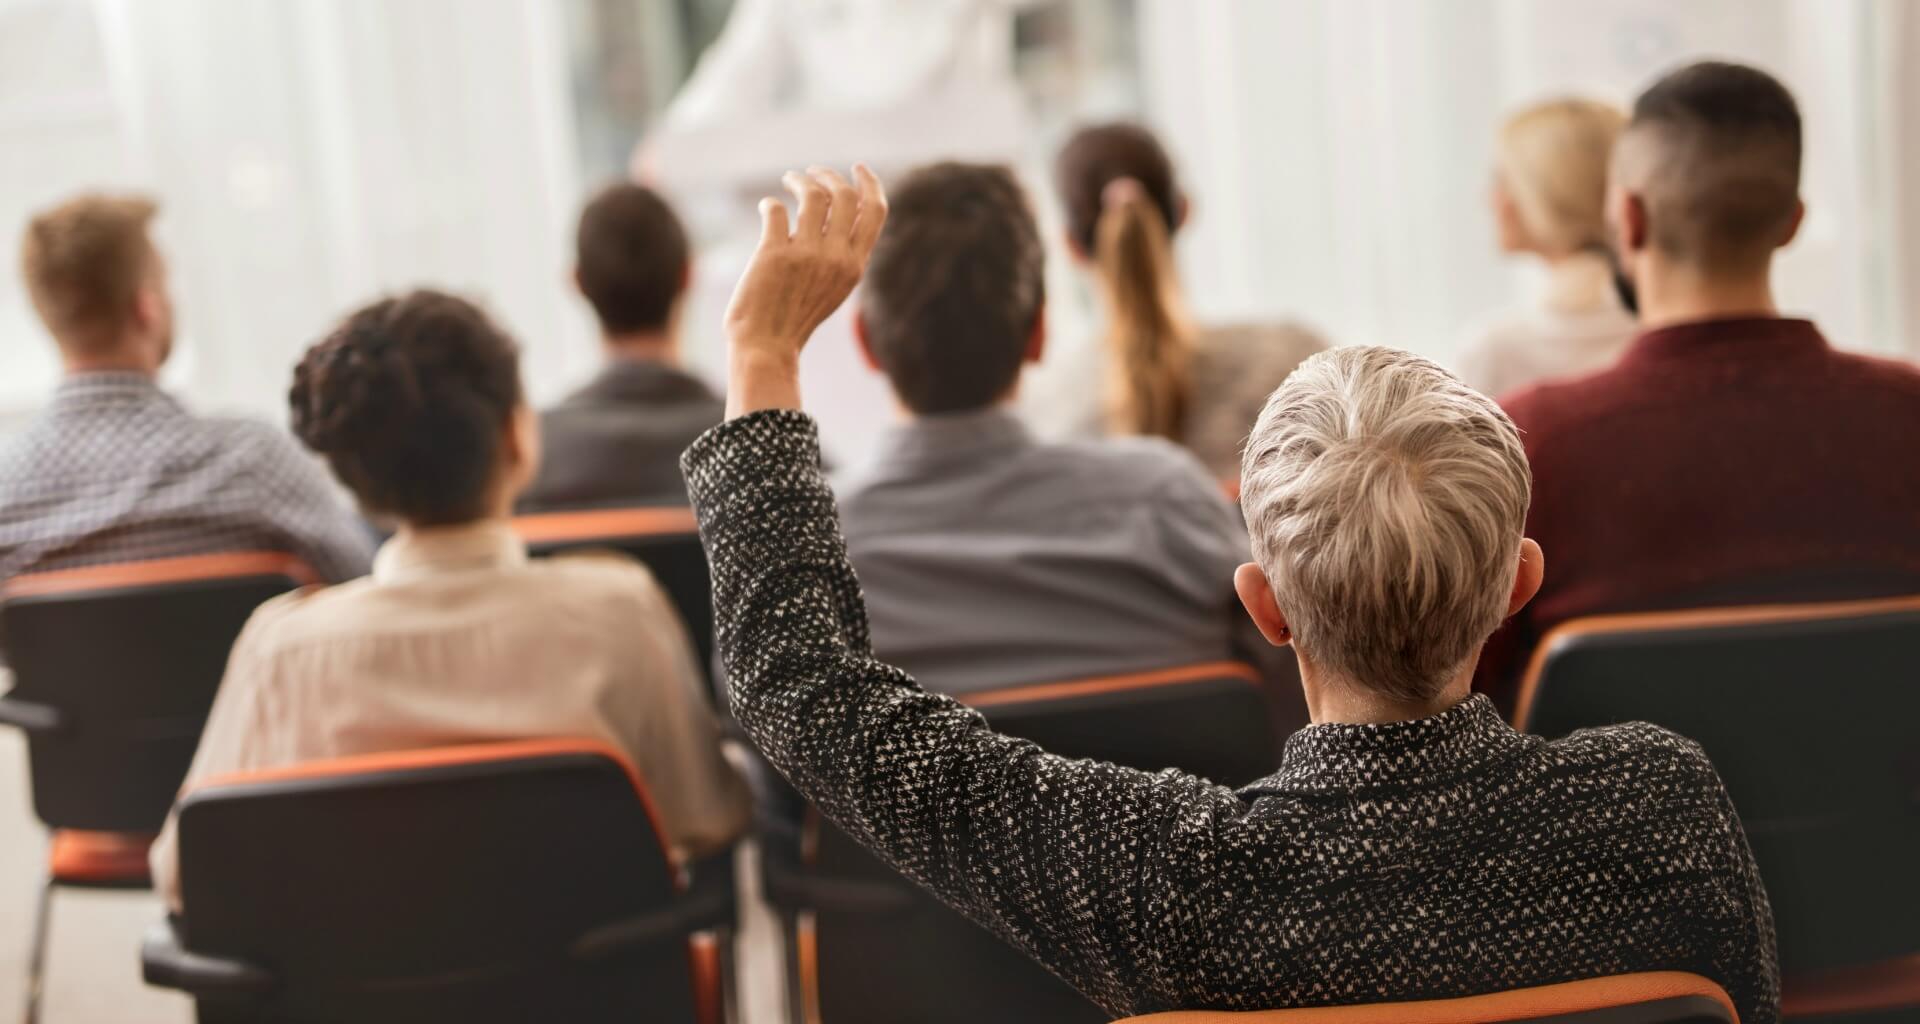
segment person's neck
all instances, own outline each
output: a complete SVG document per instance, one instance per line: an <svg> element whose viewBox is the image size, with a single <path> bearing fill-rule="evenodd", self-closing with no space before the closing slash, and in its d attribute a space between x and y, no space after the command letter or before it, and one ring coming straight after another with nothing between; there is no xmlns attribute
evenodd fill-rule
<svg viewBox="0 0 1920 1024"><path fill-rule="evenodd" d="M134 373L156 378L159 370L158 362L138 349L130 346L107 353L82 355L74 354L63 356L63 367L67 376L96 373Z"/></svg>
<svg viewBox="0 0 1920 1024"><path fill-rule="evenodd" d="M1536 253L1547 271L1537 290L1537 300L1550 310L1562 312L1582 312L1615 305L1611 267L1605 257L1590 250L1579 250Z"/></svg>
<svg viewBox="0 0 1920 1024"><path fill-rule="evenodd" d="M407 536L430 537L464 532L491 527L510 527L510 516L490 513L479 517L452 523L422 524L404 520L400 521L395 532L395 536Z"/></svg>
<svg viewBox="0 0 1920 1024"><path fill-rule="evenodd" d="M1650 275L1638 284L1641 326L1645 331L1687 323L1712 320L1777 317L1778 313L1767 271L1740 275L1712 275L1688 268L1670 268Z"/></svg>
<svg viewBox="0 0 1920 1024"><path fill-rule="evenodd" d="M948 413L922 414L915 411L895 392L890 395L894 410L895 421L900 424L911 424L933 416L981 414L996 411L1011 411L1018 396L1018 382L1003 397L985 406Z"/></svg>
<svg viewBox="0 0 1920 1024"><path fill-rule="evenodd" d="M1415 702L1398 701L1370 691L1363 686L1323 673L1306 658L1300 658L1300 675L1311 722L1316 725L1335 724L1378 724L1411 721L1438 715L1471 695L1472 664L1454 678L1431 700Z"/></svg>
<svg viewBox="0 0 1920 1024"><path fill-rule="evenodd" d="M655 362L670 365L679 365L678 340L670 330L659 330L607 335L603 335L603 347L609 359L620 361Z"/></svg>

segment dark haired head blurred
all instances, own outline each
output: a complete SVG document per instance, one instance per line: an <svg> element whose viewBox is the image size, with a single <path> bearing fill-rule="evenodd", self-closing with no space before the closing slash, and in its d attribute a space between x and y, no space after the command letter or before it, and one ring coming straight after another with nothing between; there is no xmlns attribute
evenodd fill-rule
<svg viewBox="0 0 1920 1024"><path fill-rule="evenodd" d="M1702 61L1663 76L1638 98L1612 161L1607 212L1613 247L1622 273L1644 303L1664 279L1684 279L1724 290L1731 286L1761 293L1775 251L1792 240L1805 213L1798 193L1803 149L1801 118L1793 96L1783 84L1760 69L1728 63Z"/></svg>
<svg viewBox="0 0 1920 1024"><path fill-rule="evenodd" d="M863 281L855 331L870 361L887 375L898 400L917 415L932 415L982 410L1011 397L1024 364L1038 360L1044 341L1044 248L1027 196L1009 169L999 166L946 162L915 169L890 189L888 218Z"/></svg>
<svg viewBox="0 0 1920 1024"><path fill-rule="evenodd" d="M397 518L403 525L421 527L453 525L505 514L537 467L537 426L523 399L516 344L477 307L463 299L440 292L423 290L378 301L350 315L301 359L290 395L293 430L307 446L322 455L369 513Z"/></svg>
<svg viewBox="0 0 1920 1024"><path fill-rule="evenodd" d="M625 338L669 335L690 275L689 243L682 224L670 206L658 194L643 186L621 182L605 187L583 209L577 226L575 279L580 290L594 310L605 337L614 344Z"/></svg>
<svg viewBox="0 0 1920 1024"><path fill-rule="evenodd" d="M1177 183L1173 163L1156 137L1145 128L1128 122L1088 126L1075 132L1055 158L1055 183L1065 209L1069 246L1079 264L1090 267L1098 282L1106 320L1108 427L1115 433L1182 440L1188 416L1196 332L1188 318L1170 242L1186 218L1187 202Z"/></svg>
<svg viewBox="0 0 1920 1024"><path fill-rule="evenodd" d="M1054 158L1055 183L1065 210L1069 240L1077 258L1088 259L1096 252L1098 224L1113 200L1106 190L1114 181L1127 178L1138 184L1149 207L1158 213L1165 233L1172 237L1184 223L1186 201L1179 188L1171 159L1157 138L1147 128L1131 123L1119 122L1088 126L1077 130Z"/></svg>

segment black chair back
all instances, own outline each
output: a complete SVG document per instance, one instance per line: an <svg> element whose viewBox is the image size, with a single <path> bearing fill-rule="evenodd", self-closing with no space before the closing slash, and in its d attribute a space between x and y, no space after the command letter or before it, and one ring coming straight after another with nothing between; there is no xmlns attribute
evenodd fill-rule
<svg viewBox="0 0 1920 1024"><path fill-rule="evenodd" d="M1240 1012L1170 1012L1123 1019L1115 1024L1333 1024L1405 1024L1410 1021L1465 1023L1498 1021L1507 1024L1739 1024L1736 1009L1725 990L1708 978L1684 972L1660 971L1598 977L1528 988L1441 999Z"/></svg>
<svg viewBox="0 0 1920 1024"><path fill-rule="evenodd" d="M23 727L28 737L35 811L46 824L55 828L148 833L161 827L188 769L234 640L259 604L312 580L312 572L292 556L254 551L95 567L14 578L0 595L0 640L14 675L14 687L0 703L0 719Z"/></svg>
<svg viewBox="0 0 1920 1024"><path fill-rule="evenodd" d="M692 510L684 507L636 507L533 514L517 517L514 524L534 557L545 557L564 552L597 549L617 551L647 566L671 600L687 628L703 671L711 672L713 661L713 607L708 563Z"/></svg>
<svg viewBox="0 0 1920 1024"><path fill-rule="evenodd" d="M1794 975L1920 954L1920 723L1920 597L1859 602L1623 615L1570 622L1547 636L1524 683L1517 722L1528 731L1552 737L1583 727L1644 719L1700 742L1720 773L1746 828L1773 907L1782 968L1791 983Z"/></svg>
<svg viewBox="0 0 1920 1024"><path fill-rule="evenodd" d="M795 959L789 966L800 1003L817 1005L818 1019L840 1024L910 1020L934 1024L1005 1020L1042 1020L1059 1024L1106 1022L1111 1017L1051 973L901 877L852 839L809 810L800 865L784 865L769 851L769 897L790 915ZM998 731L1034 741L1056 755L1106 760L1147 770L1176 767L1235 786L1266 776L1277 767L1281 743L1269 693L1250 665L1218 663L1131 676L1012 688L962 697L985 713Z"/></svg>
<svg viewBox="0 0 1920 1024"><path fill-rule="evenodd" d="M354 758L214 782L185 796L179 818L183 916L171 941L149 943L148 980L197 994L202 1022L353 1021L362 1024L455 1020L470 1022L702 1021L717 1004L713 977L688 945L690 933L723 924L731 905L686 901L639 779L615 751L591 740L514 742Z"/></svg>

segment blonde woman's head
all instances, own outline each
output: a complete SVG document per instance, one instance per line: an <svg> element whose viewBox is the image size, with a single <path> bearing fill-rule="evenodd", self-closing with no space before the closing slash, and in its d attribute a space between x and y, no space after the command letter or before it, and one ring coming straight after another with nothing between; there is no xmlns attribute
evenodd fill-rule
<svg viewBox="0 0 1920 1024"><path fill-rule="evenodd" d="M1527 252L1554 257L1603 246L1606 239L1604 208L1610 155L1626 121L1621 111L1608 104L1574 97L1538 103L1517 112L1507 120L1499 136L1493 205L1504 251Z"/></svg>
<svg viewBox="0 0 1920 1024"><path fill-rule="evenodd" d="M1236 584L1256 621L1270 638L1295 645L1304 667L1381 701L1415 706L1438 699L1471 668L1482 644L1509 612L1539 585L1539 552L1521 537L1530 496L1530 470L1517 429L1500 407L1424 357L1383 347L1342 347L1310 357L1272 394L1247 442L1243 462L1241 503L1259 573L1244 565Z"/></svg>

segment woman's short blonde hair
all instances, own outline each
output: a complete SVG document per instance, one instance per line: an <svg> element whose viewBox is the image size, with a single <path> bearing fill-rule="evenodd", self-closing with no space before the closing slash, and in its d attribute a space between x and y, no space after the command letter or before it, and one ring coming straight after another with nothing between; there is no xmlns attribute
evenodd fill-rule
<svg viewBox="0 0 1920 1024"><path fill-rule="evenodd" d="M1429 360L1405 351L1380 347L1344 347L1309 357L1269 398L1248 441L1243 460L1241 505L1258 559L1302 655L1351 684L1403 702L1429 701L1468 665L1505 615L1514 582L1530 490L1529 466L1516 428L1500 407Z"/></svg>
<svg viewBox="0 0 1920 1024"><path fill-rule="evenodd" d="M1609 161L1613 146L1626 125L1622 111L1608 104L1587 99L1565 98L1534 104L1510 116L1500 134L1497 159L1499 178L1527 230L1538 244L1564 253L1605 244L1604 206Z"/></svg>

